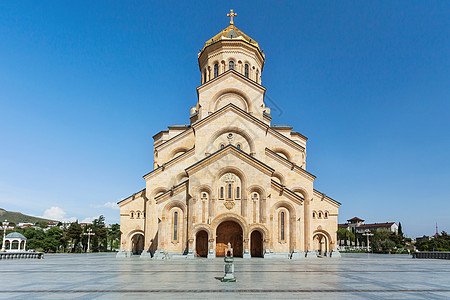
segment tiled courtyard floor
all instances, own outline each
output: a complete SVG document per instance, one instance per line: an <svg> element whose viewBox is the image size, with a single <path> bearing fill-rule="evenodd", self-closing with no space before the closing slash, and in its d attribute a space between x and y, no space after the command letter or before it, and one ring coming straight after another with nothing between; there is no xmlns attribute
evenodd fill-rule
<svg viewBox="0 0 450 300"><path fill-rule="evenodd" d="M130 299L136 298L195 299L277 299L281 298L324 299L450 299L450 260L425 260L413 259L406 255L387 255L343 254L341 259L322 258L310 260L303 260L235 259L235 267L236 283L223 283L218 280L223 274L223 259L170 260L158 261L140 259L136 257L129 259L116 259L114 254L59 254L45 256L44 260L14 260L0 261L0 299L113 299L117 298Z"/></svg>

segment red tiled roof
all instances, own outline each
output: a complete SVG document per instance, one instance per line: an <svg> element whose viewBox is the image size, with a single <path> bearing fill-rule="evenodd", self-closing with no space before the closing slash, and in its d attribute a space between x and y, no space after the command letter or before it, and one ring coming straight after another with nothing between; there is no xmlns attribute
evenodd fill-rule
<svg viewBox="0 0 450 300"><path fill-rule="evenodd" d="M363 224L357 227L358 228L365 228L382 227L389 227L396 223L394 222L387 222L385 223L377 223L367 224Z"/></svg>
<svg viewBox="0 0 450 300"><path fill-rule="evenodd" d="M346 221L365 221L357 217L355 217Z"/></svg>

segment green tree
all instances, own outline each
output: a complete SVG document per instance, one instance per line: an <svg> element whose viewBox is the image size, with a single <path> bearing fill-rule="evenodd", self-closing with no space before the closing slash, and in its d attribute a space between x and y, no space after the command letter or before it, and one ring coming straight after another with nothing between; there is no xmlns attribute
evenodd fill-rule
<svg viewBox="0 0 450 300"><path fill-rule="evenodd" d="M108 232L106 227L105 226L105 217L101 214L96 220L95 218L92 224L93 232L96 234L93 238L93 251L97 252L101 250L106 251L107 245L107 234Z"/></svg>
<svg viewBox="0 0 450 300"><path fill-rule="evenodd" d="M37 251L44 251L44 244L43 242L46 236L45 232L42 229L38 228L26 227L26 228L19 230L27 239L27 243L26 248L29 249L33 249Z"/></svg>
<svg viewBox="0 0 450 300"><path fill-rule="evenodd" d="M353 242L355 241L355 234L348 230L344 228L339 228L337 232L337 233L338 240L344 240L347 245L348 241Z"/></svg>
<svg viewBox="0 0 450 300"><path fill-rule="evenodd" d="M417 249L421 251L450 251L450 236L444 231L442 231L441 235L433 238L430 240L423 241L416 244Z"/></svg>
<svg viewBox="0 0 450 300"><path fill-rule="evenodd" d="M43 241L43 250L46 252L56 252L60 249L63 236L63 231L58 227L53 227L48 230L47 229L46 235Z"/></svg>
<svg viewBox="0 0 450 300"><path fill-rule="evenodd" d="M78 250L81 251L81 249L78 249L78 244L79 246L82 230L81 225L80 225L77 220L76 222L71 223L67 231L67 234L70 239L71 239L72 245L71 252L77 252Z"/></svg>
<svg viewBox="0 0 450 300"><path fill-rule="evenodd" d="M112 224L108 231L108 236L107 238L109 242L109 248L111 251L116 248L119 248L120 246L120 236L121 234L120 229L120 225L118 224Z"/></svg>
<svg viewBox="0 0 450 300"><path fill-rule="evenodd" d="M401 235L399 236L404 237L403 231L402 230L402 226L400 222L399 221L398 230L398 235Z"/></svg>
<svg viewBox="0 0 450 300"><path fill-rule="evenodd" d="M384 253L393 251L396 246L396 242L393 240L395 240L397 235L389 230L389 229L384 228L380 228L372 232L374 234L371 238L371 243L373 252L382 252Z"/></svg>

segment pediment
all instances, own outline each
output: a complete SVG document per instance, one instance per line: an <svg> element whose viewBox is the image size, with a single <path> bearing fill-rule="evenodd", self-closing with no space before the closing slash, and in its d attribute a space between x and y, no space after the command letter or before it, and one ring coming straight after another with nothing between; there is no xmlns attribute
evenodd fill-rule
<svg viewBox="0 0 450 300"><path fill-rule="evenodd" d="M219 150L185 169L186 173L190 176L201 170L214 164L217 164L216 169L223 167L228 167L234 163L232 162L245 162L252 167L257 169L267 175L272 176L274 170L269 166L246 153L238 149L232 145L227 145L227 146ZM235 159L230 159L232 157Z"/></svg>
<svg viewBox="0 0 450 300"><path fill-rule="evenodd" d="M219 87L223 85L225 89L231 86L235 86L240 84L244 84L247 88L251 88L251 89L264 94L266 90L263 86L248 78L244 76L238 72L234 70L229 70L225 72L201 85L201 86L197 87L197 93L198 97L202 91L212 88L216 89L219 85Z"/></svg>

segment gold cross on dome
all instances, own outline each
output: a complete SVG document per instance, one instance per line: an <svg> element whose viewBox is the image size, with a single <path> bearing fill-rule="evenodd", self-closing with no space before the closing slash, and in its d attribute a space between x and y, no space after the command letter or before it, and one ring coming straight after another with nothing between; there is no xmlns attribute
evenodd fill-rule
<svg viewBox="0 0 450 300"><path fill-rule="evenodd" d="M227 14L227 18L228 17L232 18L230 20L230 25L233 25L234 24L233 19L234 16L237 16L237 13L234 13L232 8L230 11L231 12Z"/></svg>

